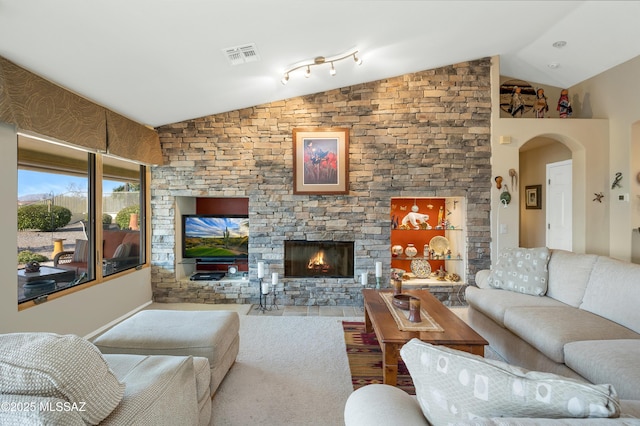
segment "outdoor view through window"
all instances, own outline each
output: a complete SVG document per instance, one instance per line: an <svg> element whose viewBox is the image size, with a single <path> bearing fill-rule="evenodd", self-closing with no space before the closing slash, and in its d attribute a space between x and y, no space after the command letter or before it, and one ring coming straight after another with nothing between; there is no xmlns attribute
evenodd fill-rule
<svg viewBox="0 0 640 426"><path fill-rule="evenodd" d="M73 148L21 136L18 142L18 225L17 259L18 279L18 303L41 298L46 295L136 266L144 262L141 248L140 214L143 168L137 164L106 156L102 156L102 167L96 167L96 154ZM101 227L102 244L95 245L96 230L91 223ZM94 202L97 186L103 191L101 203ZM96 256L101 256L102 266L100 271L95 270Z"/></svg>

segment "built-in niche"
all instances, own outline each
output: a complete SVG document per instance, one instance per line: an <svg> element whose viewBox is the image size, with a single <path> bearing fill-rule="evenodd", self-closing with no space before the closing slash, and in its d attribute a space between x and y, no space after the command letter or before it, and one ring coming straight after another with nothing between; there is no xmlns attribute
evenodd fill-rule
<svg viewBox="0 0 640 426"><path fill-rule="evenodd" d="M466 283L467 260L465 199L461 197L431 197L427 198L391 198L391 267L402 270L404 282L407 286L426 287L437 285L457 285Z"/></svg>
<svg viewBox="0 0 640 426"><path fill-rule="evenodd" d="M176 278L179 280L190 276L194 273L200 271L227 271L230 265L237 266L238 272L248 272L248 258L232 258L210 261L206 259L187 258L183 256L183 247L185 243L183 216L191 215L244 216L248 217L249 207L249 198L213 197L194 197L180 196L176 198L175 232L176 246Z"/></svg>

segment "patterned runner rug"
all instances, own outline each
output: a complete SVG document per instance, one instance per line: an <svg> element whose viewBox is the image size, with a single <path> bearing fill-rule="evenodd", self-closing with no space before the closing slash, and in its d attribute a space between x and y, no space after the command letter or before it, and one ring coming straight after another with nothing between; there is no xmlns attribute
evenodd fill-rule
<svg viewBox="0 0 640 426"><path fill-rule="evenodd" d="M354 390L366 385L376 383L382 383L382 352L378 342L374 333L364 333L364 322L350 322L342 321L343 328L348 360L351 373L352 382ZM397 387L410 394L415 395L415 389L412 380L404 363L400 359L398 373L398 382Z"/></svg>

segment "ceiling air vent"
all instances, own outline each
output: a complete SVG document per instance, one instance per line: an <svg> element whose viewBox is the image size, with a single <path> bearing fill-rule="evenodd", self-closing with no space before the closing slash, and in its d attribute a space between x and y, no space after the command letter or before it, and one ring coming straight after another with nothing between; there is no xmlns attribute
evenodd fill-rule
<svg viewBox="0 0 640 426"><path fill-rule="evenodd" d="M229 61L231 65L239 65L244 63L260 61L260 57L257 51L257 49L254 43L249 44L240 46L227 48L223 49L223 52Z"/></svg>

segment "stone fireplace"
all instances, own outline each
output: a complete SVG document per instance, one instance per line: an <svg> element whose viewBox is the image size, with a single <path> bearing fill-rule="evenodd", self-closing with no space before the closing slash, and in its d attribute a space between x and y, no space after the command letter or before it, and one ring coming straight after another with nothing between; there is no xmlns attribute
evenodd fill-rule
<svg viewBox="0 0 640 426"><path fill-rule="evenodd" d="M290 240L284 242L284 278L345 278L354 277L354 242L317 241L295 240Z"/></svg>
<svg viewBox="0 0 640 426"><path fill-rule="evenodd" d="M474 284L475 272L490 266L490 202L492 185L490 132L491 118L490 57L411 74L170 124L157 129L162 147L164 164L151 169L151 276L153 300L159 302L232 303L259 303L257 262L264 262L269 271L278 273L280 277L276 291L279 305L356 305L361 303L361 275L366 272L369 286L375 285L375 265L378 260L383 264L383 282L389 282L391 259L391 199L398 197L463 197L466 201L466 238L464 242L468 284ZM248 213L250 225L248 277L234 281L204 282L190 281L178 272L185 267L176 258L176 237L180 219L176 198L235 197L248 199ZM294 194L292 185L294 160L292 132L296 127L349 128L348 194ZM341 279L328 276L291 277L286 264L285 241L353 241L353 263Z"/></svg>

